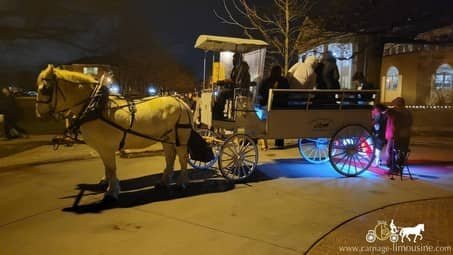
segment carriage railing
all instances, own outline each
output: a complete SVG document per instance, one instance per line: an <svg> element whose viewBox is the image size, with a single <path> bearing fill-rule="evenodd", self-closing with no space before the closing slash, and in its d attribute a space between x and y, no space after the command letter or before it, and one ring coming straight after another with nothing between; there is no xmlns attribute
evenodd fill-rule
<svg viewBox="0 0 453 255"><path fill-rule="evenodd" d="M370 109L376 102L379 90L324 90L302 89L271 89L269 92L267 111L276 110L320 110L324 109L329 110L358 109Z"/></svg>

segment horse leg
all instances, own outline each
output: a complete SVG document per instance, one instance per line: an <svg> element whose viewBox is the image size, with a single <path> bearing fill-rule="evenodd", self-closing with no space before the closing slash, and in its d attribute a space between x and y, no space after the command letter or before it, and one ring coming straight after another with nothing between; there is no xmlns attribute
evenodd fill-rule
<svg viewBox="0 0 453 255"><path fill-rule="evenodd" d="M120 186L119 181L117 177L116 170L116 163L115 154L116 153L113 152L109 153L99 153L102 160L104 164L105 170L105 180L107 184L108 185L107 190L104 195L104 199L105 201L114 200L118 200L119 195L120 191Z"/></svg>
<svg viewBox="0 0 453 255"><path fill-rule="evenodd" d="M406 236L409 241L410 243L411 241L411 240L408 233Z"/></svg>
<svg viewBox="0 0 453 255"><path fill-rule="evenodd" d="M181 171L179 176L178 178L177 185L178 185L182 188L186 188L187 184L189 181L189 179L187 169L188 159L189 161L188 151L187 146L178 146L176 149L178 155L179 161L181 167Z"/></svg>
<svg viewBox="0 0 453 255"><path fill-rule="evenodd" d="M172 177L174 168L174 164L176 157L176 150L174 145L173 144L169 144L163 143L163 149L165 154L166 166L162 175L160 183L161 186L168 186Z"/></svg>

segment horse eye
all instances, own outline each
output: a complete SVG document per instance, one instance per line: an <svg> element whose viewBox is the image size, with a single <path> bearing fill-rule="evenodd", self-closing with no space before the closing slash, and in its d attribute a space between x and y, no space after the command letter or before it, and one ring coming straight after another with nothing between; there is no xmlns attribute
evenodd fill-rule
<svg viewBox="0 0 453 255"><path fill-rule="evenodd" d="M42 85L41 92L42 94L47 96L51 94L51 91L52 93L50 86L46 83L48 82L44 82L43 87Z"/></svg>

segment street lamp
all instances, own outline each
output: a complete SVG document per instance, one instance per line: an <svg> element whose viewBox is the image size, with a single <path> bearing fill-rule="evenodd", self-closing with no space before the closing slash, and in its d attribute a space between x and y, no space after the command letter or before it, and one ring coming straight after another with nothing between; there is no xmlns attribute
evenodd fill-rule
<svg viewBox="0 0 453 255"><path fill-rule="evenodd" d="M112 84L109 86L109 90L110 94L116 94L116 95L120 94L120 88L118 84Z"/></svg>
<svg viewBox="0 0 453 255"><path fill-rule="evenodd" d="M148 87L148 94L151 96L153 96L157 94L157 89L152 85Z"/></svg>

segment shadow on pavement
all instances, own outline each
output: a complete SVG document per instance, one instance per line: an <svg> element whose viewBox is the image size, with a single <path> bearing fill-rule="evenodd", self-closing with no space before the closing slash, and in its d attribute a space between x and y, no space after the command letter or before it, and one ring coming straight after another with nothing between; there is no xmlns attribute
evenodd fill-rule
<svg viewBox="0 0 453 255"><path fill-rule="evenodd" d="M259 165L259 170L256 177L251 181L262 181L280 178L284 177L285 178L345 178L336 172L332 167L329 162L321 164L315 164L309 163L304 161L299 158L295 158L293 159L276 159L271 162Z"/></svg>
<svg viewBox="0 0 453 255"><path fill-rule="evenodd" d="M72 207L64 208L63 211L80 214L89 213L100 213L105 210L117 208L128 208L142 205L160 201L164 201L187 197L195 196L204 194L224 192L234 189L235 184L222 178L218 178L217 172L212 170L191 170L191 184L185 189L181 189L175 185L172 185L167 188L156 188L155 184L159 183L162 174L157 174L120 181L122 191L117 202L110 202L98 201L91 203L78 205L83 196L103 193L105 189L105 185L99 184L79 184L77 189L81 190L77 196L65 197L61 199L76 198ZM175 171L175 180L178 176L180 171ZM88 191L90 194L83 194Z"/></svg>
<svg viewBox="0 0 453 255"><path fill-rule="evenodd" d="M164 201L212 193L225 192L234 189L235 184L225 179L215 170L202 170L190 169L189 173L191 181L190 185L184 190L180 189L175 185L165 188L158 189L154 186L160 182L162 174L156 174L130 179L120 181L122 191L120 195L119 200L113 203L103 202L97 202L79 205L79 203L84 196L96 194L102 194L105 190L105 185L97 184L78 184L79 194L75 196L65 197L61 199L75 199L73 206L62 210L79 214L88 213L99 213L105 210L116 208L127 208L151 203L160 201ZM251 178L247 180L246 184L251 184L281 178L290 178L294 179L303 178L315 178L338 179L349 178L343 176L336 172L328 162L323 164L313 164L305 162L299 159L276 159L274 161L260 165L255 173ZM355 177L358 181L362 178L381 178L385 173L378 173L375 171L366 171L359 176ZM412 172L414 176L434 179L438 178L438 175L419 171L415 165L416 173ZM176 181L180 172L176 170L173 177Z"/></svg>
<svg viewBox="0 0 453 255"><path fill-rule="evenodd" d="M79 184L76 188L80 191L78 195L61 198L64 199L75 199L72 207L66 208L62 210L79 214L90 213L99 213L105 210L116 208L127 208L151 203L160 201L164 201L212 193L225 192L234 189L235 184L225 179L215 170L201 170L191 169L189 172L191 183L186 189L182 190L174 185L167 188L156 188L155 185L159 183L162 174L156 174L135 178L120 181L121 189L121 193L117 202L106 202L98 201L87 204L80 204L82 198L89 195L101 194L105 191L106 186L102 184ZM331 168L329 164L315 165L305 163L299 159L280 159L266 164L260 165L255 173L251 178L247 180L247 183L256 183L284 177L285 178L324 177L327 178L343 178ZM176 180L181 171L175 171L173 179ZM323 172L323 168L330 169Z"/></svg>

